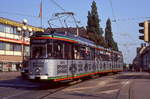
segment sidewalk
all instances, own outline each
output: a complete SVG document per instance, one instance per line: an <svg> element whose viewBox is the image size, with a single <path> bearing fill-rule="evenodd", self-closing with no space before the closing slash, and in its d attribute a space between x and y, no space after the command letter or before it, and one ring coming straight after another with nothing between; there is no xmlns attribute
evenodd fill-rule
<svg viewBox="0 0 150 99"><path fill-rule="evenodd" d="M150 79L139 79L141 80L138 79L136 80L135 80L131 89L131 99L150 99Z"/></svg>
<svg viewBox="0 0 150 99"><path fill-rule="evenodd" d="M132 78L134 79L130 79L127 81L127 85L126 83L125 86L122 87L118 98L116 99L150 99L150 75L148 74L146 75L142 75L144 76L139 75L139 76Z"/></svg>
<svg viewBox="0 0 150 99"><path fill-rule="evenodd" d="M38 88L38 85L35 83L30 82L27 80L22 79L20 76L21 76L20 72L0 72L0 87L8 87L23 88Z"/></svg>
<svg viewBox="0 0 150 99"><path fill-rule="evenodd" d="M20 76L20 72L0 72L0 80L6 80L15 78Z"/></svg>

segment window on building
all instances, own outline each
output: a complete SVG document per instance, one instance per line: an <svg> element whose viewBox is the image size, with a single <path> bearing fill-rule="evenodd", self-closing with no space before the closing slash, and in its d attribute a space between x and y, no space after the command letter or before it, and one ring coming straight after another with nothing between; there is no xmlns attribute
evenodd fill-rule
<svg viewBox="0 0 150 99"><path fill-rule="evenodd" d="M0 42L0 50L5 50L5 42Z"/></svg>
<svg viewBox="0 0 150 99"><path fill-rule="evenodd" d="M16 35L21 35L21 32L20 32L16 30Z"/></svg>
<svg viewBox="0 0 150 99"><path fill-rule="evenodd" d="M9 43L5 43L7 44L5 46L7 51L13 51L13 44Z"/></svg>
<svg viewBox="0 0 150 99"><path fill-rule="evenodd" d="M24 46L24 55L26 56L30 56L30 51L29 46Z"/></svg>
<svg viewBox="0 0 150 99"><path fill-rule="evenodd" d="M24 37L29 37L30 35L31 34L27 31L24 32Z"/></svg>
<svg viewBox="0 0 150 99"><path fill-rule="evenodd" d="M5 28L4 32L9 33L13 33L13 27L9 26L5 26Z"/></svg>
<svg viewBox="0 0 150 99"><path fill-rule="evenodd" d="M13 29L13 33L17 35L17 28L15 26Z"/></svg>
<svg viewBox="0 0 150 99"><path fill-rule="evenodd" d="M4 30L3 26L4 25L0 24L0 32L3 32Z"/></svg>
<svg viewBox="0 0 150 99"><path fill-rule="evenodd" d="M19 44L13 44L13 50L16 51L21 51L21 45Z"/></svg>

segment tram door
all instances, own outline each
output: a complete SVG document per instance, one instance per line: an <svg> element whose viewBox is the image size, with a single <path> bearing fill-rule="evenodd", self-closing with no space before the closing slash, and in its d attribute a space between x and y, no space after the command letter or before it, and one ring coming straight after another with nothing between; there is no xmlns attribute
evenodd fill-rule
<svg viewBox="0 0 150 99"><path fill-rule="evenodd" d="M78 51L77 48L78 48L75 44L71 44L70 47L69 51L70 49L70 59L71 57L69 68L69 75L73 76L71 77L74 78L74 77L77 73L77 55Z"/></svg>
<svg viewBox="0 0 150 99"><path fill-rule="evenodd" d="M76 65L74 59L74 45L71 43L65 42L64 45L64 57L67 64L68 71L67 74L68 77L73 77L75 75L76 71Z"/></svg>

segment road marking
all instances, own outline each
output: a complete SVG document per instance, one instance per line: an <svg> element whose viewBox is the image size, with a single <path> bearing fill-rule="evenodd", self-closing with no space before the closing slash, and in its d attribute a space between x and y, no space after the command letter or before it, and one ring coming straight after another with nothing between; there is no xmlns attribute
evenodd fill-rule
<svg viewBox="0 0 150 99"><path fill-rule="evenodd" d="M124 86L131 83L132 82L128 80L126 81L122 81L121 84L125 84L122 86Z"/></svg>
<svg viewBox="0 0 150 99"><path fill-rule="evenodd" d="M107 85L105 84L109 81L101 81L97 84L100 86Z"/></svg>
<svg viewBox="0 0 150 99"><path fill-rule="evenodd" d="M103 86L107 84L107 82L105 81L100 81L99 83L94 86L93 85L88 87L83 87L77 88L65 89L63 90L66 91L72 91L83 90L88 89L97 88L99 86Z"/></svg>
<svg viewBox="0 0 150 99"><path fill-rule="evenodd" d="M1 99L7 99L11 98L12 99L12 97L18 96L25 93L30 92L28 91L21 91L21 92L16 94L7 96L8 97L4 97Z"/></svg>
<svg viewBox="0 0 150 99"><path fill-rule="evenodd" d="M108 90L99 92L97 93L102 93L106 94L115 93L119 90L117 89L111 89L113 90Z"/></svg>
<svg viewBox="0 0 150 99"><path fill-rule="evenodd" d="M84 87L76 88L66 89L63 91L72 91L81 90L94 88L95 86L91 86L89 87ZM96 87L97 87L98 86L96 86Z"/></svg>

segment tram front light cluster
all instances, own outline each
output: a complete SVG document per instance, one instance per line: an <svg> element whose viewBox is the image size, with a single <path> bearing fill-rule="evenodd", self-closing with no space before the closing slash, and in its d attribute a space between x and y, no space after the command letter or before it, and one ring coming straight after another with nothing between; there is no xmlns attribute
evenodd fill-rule
<svg viewBox="0 0 150 99"><path fill-rule="evenodd" d="M36 68L35 71L36 73L40 73L40 69L38 68Z"/></svg>

